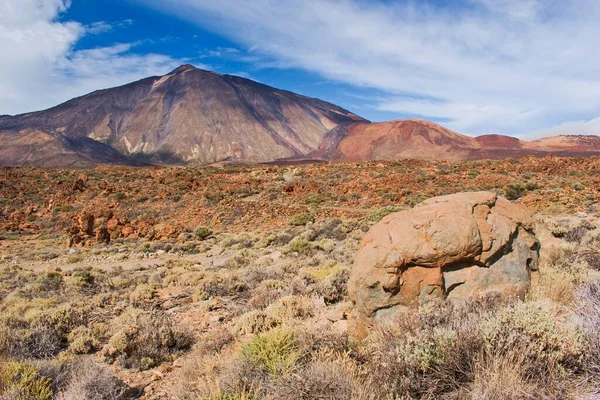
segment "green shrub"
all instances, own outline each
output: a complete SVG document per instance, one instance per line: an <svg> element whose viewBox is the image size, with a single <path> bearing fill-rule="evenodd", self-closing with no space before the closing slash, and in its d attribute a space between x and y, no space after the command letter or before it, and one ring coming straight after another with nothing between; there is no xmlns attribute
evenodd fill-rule
<svg viewBox="0 0 600 400"><path fill-rule="evenodd" d="M297 237L289 244L288 248L284 250L284 254L295 253L302 255L309 256L315 253L316 249L314 245L310 242L303 238Z"/></svg>
<svg viewBox="0 0 600 400"><path fill-rule="evenodd" d="M294 216L290 221L290 225L297 226L305 226L310 223L314 223L315 221L315 217L309 213L299 213Z"/></svg>
<svg viewBox="0 0 600 400"><path fill-rule="evenodd" d="M525 185L518 183L514 183L507 185L505 189L505 197L509 200L513 201L518 199L524 195L526 194L527 188Z"/></svg>
<svg viewBox="0 0 600 400"><path fill-rule="evenodd" d="M371 212L365 217L366 221L375 223L378 222L385 217L391 214L403 210L399 207L395 206L386 206L382 208Z"/></svg>
<svg viewBox="0 0 600 400"><path fill-rule="evenodd" d="M68 257L66 261L67 264L74 264L79 262L83 260L83 259L84 258L79 255L72 255Z"/></svg>
<svg viewBox="0 0 600 400"><path fill-rule="evenodd" d="M300 353L296 344L294 332L288 329L282 328L277 328L272 330L258 335L240 347L240 354L244 360L253 364L263 371L273 376L281 376L292 369L296 363L300 358Z"/></svg>
<svg viewBox="0 0 600 400"><path fill-rule="evenodd" d="M194 235L199 239L204 240L211 236L213 233L212 229L208 227L204 226L199 226L201 227L197 227L194 231Z"/></svg>
<svg viewBox="0 0 600 400"><path fill-rule="evenodd" d="M306 200L306 202L307 204L316 205L323 203L324 199L322 195L318 194L313 194L309 196L308 196Z"/></svg>
<svg viewBox="0 0 600 400"><path fill-rule="evenodd" d="M79 326L70 332L68 336L69 345L69 349L72 353L77 354L88 354L98 348L100 344L89 328L85 326Z"/></svg>
<svg viewBox="0 0 600 400"><path fill-rule="evenodd" d="M20 362L9 362L0 367L0 398L5 399L49 400L51 400L53 394L52 391L50 379L41 376L40 370L31 365Z"/></svg>

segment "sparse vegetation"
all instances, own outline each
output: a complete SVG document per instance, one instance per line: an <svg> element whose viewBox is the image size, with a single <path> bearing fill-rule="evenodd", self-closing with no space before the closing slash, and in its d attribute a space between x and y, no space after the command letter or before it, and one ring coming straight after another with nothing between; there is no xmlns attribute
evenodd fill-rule
<svg viewBox="0 0 600 400"><path fill-rule="evenodd" d="M296 174L290 166L179 168L90 170L83 191L70 192L71 171L23 169L0 170L0 291L0 399L22 399L26 392L33 399L116 399L173 397L181 400L214 399L385 399L392 398L505 399L592 398L600 389L600 329L598 275L600 268L600 226L595 205L600 184L598 160L563 160L560 169L544 159L522 160L434 164L420 161L375 164L305 165ZM556 251L542 243L543 257L525 301L500 302L488 297L463 304L434 303L419 310L410 310L389 327L373 330L367 338L358 340L347 330L353 305L348 300L348 280L355 255L367 230L387 215L414 206L426 198L467 190L496 190L531 208ZM95 239L104 227L110 235L109 243ZM34 176L39 185L24 185Z"/></svg>

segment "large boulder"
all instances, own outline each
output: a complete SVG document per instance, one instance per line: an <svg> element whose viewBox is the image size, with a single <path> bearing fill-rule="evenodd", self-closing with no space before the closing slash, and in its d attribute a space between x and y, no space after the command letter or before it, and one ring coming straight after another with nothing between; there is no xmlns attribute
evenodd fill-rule
<svg viewBox="0 0 600 400"><path fill-rule="evenodd" d="M537 269L540 246L532 230L532 221L526 210L491 192L471 192L438 197L427 200L413 209L392 214L373 226L363 240L349 279L349 294L355 305L354 317L359 325L370 324L381 319L389 320L402 307L416 307L435 299L464 299L475 296L481 296L494 292L506 297L523 297L528 289L530 281L530 271Z"/></svg>

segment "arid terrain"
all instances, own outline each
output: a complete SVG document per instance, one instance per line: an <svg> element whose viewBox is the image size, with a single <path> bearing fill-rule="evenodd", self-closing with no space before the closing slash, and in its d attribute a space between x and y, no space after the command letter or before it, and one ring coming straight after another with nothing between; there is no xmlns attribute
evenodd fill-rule
<svg viewBox="0 0 600 400"><path fill-rule="evenodd" d="M600 221L599 217L600 159L546 157L501 160L441 162L411 161L163 168L105 167L84 170L21 168L0 168L0 360L0 392L3 399L373 399L410 398L484 399L594 399L600 389ZM392 326L373 328L365 340L354 336L347 282L363 236L383 217L436 196L485 190L493 192L531 210L541 253L539 269L531 273L531 284L524 299L474 298L466 302L438 302L407 311Z"/></svg>

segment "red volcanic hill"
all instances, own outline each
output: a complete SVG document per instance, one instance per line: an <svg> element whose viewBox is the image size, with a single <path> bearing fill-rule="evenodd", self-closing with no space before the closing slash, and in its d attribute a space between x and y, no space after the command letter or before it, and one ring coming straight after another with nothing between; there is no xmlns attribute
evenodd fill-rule
<svg viewBox="0 0 600 400"><path fill-rule="evenodd" d="M563 136L541 139L533 142L523 141L513 137L498 135L484 135L477 137L471 137L452 131L432 122L415 119L375 123L355 123L348 125L343 125L328 133L319 149L310 155L316 158L351 161L374 160L420 159L431 160L456 160L497 158L552 154L566 156L595 155L600 153L600 136Z"/></svg>
<svg viewBox="0 0 600 400"><path fill-rule="evenodd" d="M416 119L373 123L330 103L277 89L243 78L215 73L184 65L164 76L151 77L124 86L94 92L47 110L15 116L0 116L0 165L58 167L89 167L101 164L148 165L202 165L220 162L297 162L301 160L338 160L342 161L414 159L445 160L478 159L551 154L567 156L600 154L600 138L595 136L560 136L529 142L502 135L485 135L474 138L457 133L431 122Z"/></svg>

